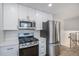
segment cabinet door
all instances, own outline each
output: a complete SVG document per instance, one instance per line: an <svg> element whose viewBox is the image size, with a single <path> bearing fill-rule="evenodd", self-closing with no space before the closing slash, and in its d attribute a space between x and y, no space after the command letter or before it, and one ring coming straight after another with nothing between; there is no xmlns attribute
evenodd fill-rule
<svg viewBox="0 0 79 59"><path fill-rule="evenodd" d="M36 21L35 19L36 23L36 30L42 30L43 29L42 26L43 26L42 23L48 21L48 20L52 20L52 15L50 14L44 13L46 12L36 11Z"/></svg>
<svg viewBox="0 0 79 59"><path fill-rule="evenodd" d="M43 56L46 55L46 39L45 38L41 38L39 41L39 56Z"/></svg>
<svg viewBox="0 0 79 59"><path fill-rule="evenodd" d="M42 18L43 22L45 22L49 20L54 20L52 18L52 14L50 14L42 12Z"/></svg>
<svg viewBox="0 0 79 59"><path fill-rule="evenodd" d="M51 14L47 14L47 19L49 20L53 20L53 15Z"/></svg>
<svg viewBox="0 0 79 59"><path fill-rule="evenodd" d="M0 26L4 25L2 23L2 3L0 3Z"/></svg>
<svg viewBox="0 0 79 59"><path fill-rule="evenodd" d="M35 17L36 11L36 10L31 8L27 8L27 16L29 16L29 20L31 21L35 21L36 15Z"/></svg>
<svg viewBox="0 0 79 59"><path fill-rule="evenodd" d="M36 30L42 30L42 19L43 21L42 16L42 12L40 11L36 11L36 20L35 18L36 24Z"/></svg>
<svg viewBox="0 0 79 59"><path fill-rule="evenodd" d="M27 18L27 8L24 6L18 4L18 18L21 20L26 20Z"/></svg>
<svg viewBox="0 0 79 59"><path fill-rule="evenodd" d="M0 49L1 53L0 51L0 56L18 56L19 50L19 49L18 45L10 45L12 46L8 45L10 46L4 46L1 48ZM4 51L3 52L3 50L4 50Z"/></svg>
<svg viewBox="0 0 79 59"><path fill-rule="evenodd" d="M34 21L36 22L36 30L42 30L42 22L43 21L39 20Z"/></svg>
<svg viewBox="0 0 79 59"><path fill-rule="evenodd" d="M47 18L48 16L47 15L49 14L42 12L41 16L42 14L42 21L45 22L49 19Z"/></svg>
<svg viewBox="0 0 79 59"><path fill-rule="evenodd" d="M18 19L17 10L17 4L11 3L7 3L3 5L3 10L4 8L3 13L4 26L4 30L17 30Z"/></svg>

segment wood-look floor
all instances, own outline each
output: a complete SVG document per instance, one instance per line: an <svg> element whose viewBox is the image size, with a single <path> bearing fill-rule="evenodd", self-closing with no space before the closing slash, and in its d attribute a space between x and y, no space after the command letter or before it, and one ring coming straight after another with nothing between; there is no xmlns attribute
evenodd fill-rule
<svg viewBox="0 0 79 59"><path fill-rule="evenodd" d="M79 56L79 46L73 47L74 48L70 48L63 46L61 46L60 49L60 56Z"/></svg>

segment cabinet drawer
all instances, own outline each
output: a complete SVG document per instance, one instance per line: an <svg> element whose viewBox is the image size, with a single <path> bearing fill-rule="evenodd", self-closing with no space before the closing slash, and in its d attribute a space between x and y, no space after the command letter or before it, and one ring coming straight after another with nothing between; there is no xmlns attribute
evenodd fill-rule
<svg viewBox="0 0 79 59"><path fill-rule="evenodd" d="M3 53L13 53L19 50L18 47L18 45L12 45L14 46L10 45L12 46L5 46L0 48L0 51ZM3 50L4 50L4 51L3 52Z"/></svg>
<svg viewBox="0 0 79 59"><path fill-rule="evenodd" d="M45 56L46 54L46 52L42 52L44 51L40 52L39 51L39 56Z"/></svg>
<svg viewBox="0 0 79 59"><path fill-rule="evenodd" d="M46 50L47 49L43 48L38 51L40 52L46 52Z"/></svg>
<svg viewBox="0 0 79 59"><path fill-rule="evenodd" d="M44 40L40 40L39 43L46 44L46 41Z"/></svg>
<svg viewBox="0 0 79 59"><path fill-rule="evenodd" d="M39 47L45 48L46 46L46 44L44 43L39 43Z"/></svg>
<svg viewBox="0 0 79 59"><path fill-rule="evenodd" d="M39 45L39 48L46 48L46 46L44 45Z"/></svg>

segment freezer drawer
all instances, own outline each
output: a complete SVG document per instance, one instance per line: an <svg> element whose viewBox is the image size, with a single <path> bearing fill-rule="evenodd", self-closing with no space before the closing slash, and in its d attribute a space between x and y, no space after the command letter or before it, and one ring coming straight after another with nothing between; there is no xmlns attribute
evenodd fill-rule
<svg viewBox="0 0 79 59"><path fill-rule="evenodd" d="M51 44L49 46L49 56L58 56L60 53L60 49L59 45Z"/></svg>

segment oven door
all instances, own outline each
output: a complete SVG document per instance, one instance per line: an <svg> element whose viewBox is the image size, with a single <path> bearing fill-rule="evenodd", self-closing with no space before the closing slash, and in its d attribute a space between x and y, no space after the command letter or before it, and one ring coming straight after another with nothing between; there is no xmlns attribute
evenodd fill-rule
<svg viewBox="0 0 79 59"><path fill-rule="evenodd" d="M39 54L38 49L38 45L34 45L36 46L32 46L27 48L23 48L19 50L19 55L22 56L38 56Z"/></svg>

